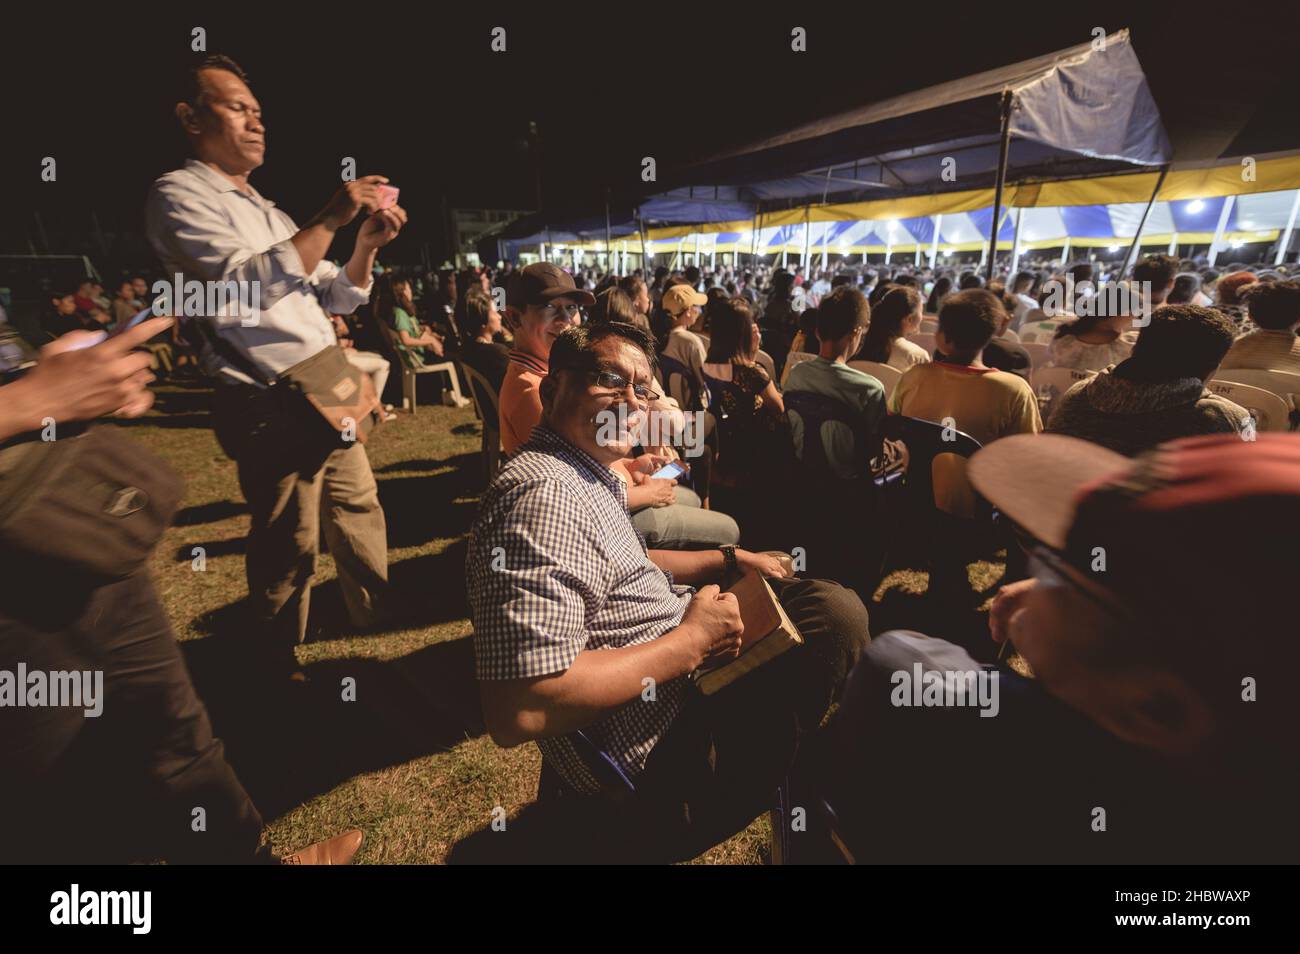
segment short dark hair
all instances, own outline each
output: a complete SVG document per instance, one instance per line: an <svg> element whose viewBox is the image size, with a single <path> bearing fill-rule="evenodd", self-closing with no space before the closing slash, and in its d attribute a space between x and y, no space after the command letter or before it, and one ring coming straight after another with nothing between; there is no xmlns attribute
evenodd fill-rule
<svg viewBox="0 0 1300 954"><path fill-rule="evenodd" d="M650 365L652 373L657 369L657 359L653 337L647 332L633 325L620 322L603 322L596 324L587 324L569 328L556 338L548 359L548 377L563 371L573 371L584 373L595 370L594 348L602 341L608 338L615 337L629 341L645 354Z"/></svg>
<svg viewBox="0 0 1300 954"><path fill-rule="evenodd" d="M210 69L221 69L232 73L245 83L251 85L247 73L231 58L222 54L211 54L191 65L186 72L183 93L183 101L196 108L201 105L200 101L204 91L202 80L200 75L202 71Z"/></svg>
<svg viewBox="0 0 1300 954"><path fill-rule="evenodd" d="M985 289L969 289L949 295L945 298L938 317L939 327L950 345L965 355L978 353L993 337L1005 316L1003 307L998 297Z"/></svg>
<svg viewBox="0 0 1300 954"><path fill-rule="evenodd" d="M966 271L960 276L959 283L959 289L965 291L965 290L978 289L984 287L984 279L978 273L971 271Z"/></svg>
<svg viewBox="0 0 1300 954"><path fill-rule="evenodd" d="M1134 266L1132 275L1135 280L1141 282L1150 282L1154 289L1161 289L1172 284L1179 270L1179 260L1166 254L1153 254L1145 257Z"/></svg>
<svg viewBox="0 0 1300 954"><path fill-rule="evenodd" d="M1153 311L1148 324L1142 328L1132 350L1131 360L1153 379L1166 380L1206 376L1216 368L1225 356L1235 337L1235 323L1216 309L1184 304L1160 306Z"/></svg>
<svg viewBox="0 0 1300 954"><path fill-rule="evenodd" d="M1294 280L1260 281L1246 288L1242 294L1246 301L1250 319L1261 328L1271 330L1287 330L1300 321L1300 281Z"/></svg>
<svg viewBox="0 0 1300 954"><path fill-rule="evenodd" d="M816 314L816 331L818 339L822 342L838 340L870 322L871 309L865 296L855 287L843 285L835 288L821 299Z"/></svg>

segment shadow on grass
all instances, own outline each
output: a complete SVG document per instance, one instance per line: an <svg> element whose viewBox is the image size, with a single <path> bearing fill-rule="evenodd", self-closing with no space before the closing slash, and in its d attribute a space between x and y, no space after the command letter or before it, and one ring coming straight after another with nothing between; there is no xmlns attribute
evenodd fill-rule
<svg viewBox="0 0 1300 954"><path fill-rule="evenodd" d="M178 510L173 520L173 526L188 526L219 522L247 513L249 508L241 501L223 500L204 504L185 507Z"/></svg>
<svg viewBox="0 0 1300 954"><path fill-rule="evenodd" d="M233 649L232 641L213 638L182 643L190 673L226 748L226 755L265 818L271 819L361 774L447 750L484 731L473 674L472 648L468 638L433 644L406 657L390 661L356 658L323 661L309 666L310 683L305 686L263 680L248 657ZM349 678L355 689L355 701L344 700L344 685Z"/></svg>

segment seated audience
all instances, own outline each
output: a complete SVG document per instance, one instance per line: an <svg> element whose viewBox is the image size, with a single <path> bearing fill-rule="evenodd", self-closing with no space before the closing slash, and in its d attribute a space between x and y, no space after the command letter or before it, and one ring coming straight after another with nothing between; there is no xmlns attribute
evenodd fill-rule
<svg viewBox="0 0 1300 954"><path fill-rule="evenodd" d="M1087 381L1075 385L1057 401L1047 428L1053 432L1088 440L1130 457L1172 439L1203 434L1241 432L1249 423L1249 412L1204 386L1232 345L1235 328L1230 319L1215 310L1189 305L1167 305L1157 309L1140 333L1129 358Z"/></svg>
<svg viewBox="0 0 1300 954"><path fill-rule="evenodd" d="M1133 268L1132 277L1142 291L1148 296L1147 306L1151 311L1165 303L1167 297L1174 287L1178 272L1179 260L1166 254L1154 254L1143 257Z"/></svg>
<svg viewBox="0 0 1300 954"><path fill-rule="evenodd" d="M859 348L850 360L871 361L887 365L904 372L915 365L930 362L931 356L925 349L905 337L920 329L924 299L917 289L904 286L896 286L889 289L875 306L869 307L870 322Z"/></svg>
<svg viewBox="0 0 1300 954"><path fill-rule="evenodd" d="M981 288L950 294L940 311L936 347L947 359L913 367L902 376L890 399L890 412L939 423L951 420L956 429L971 436L982 445L1011 434L1040 432L1041 424L1036 396L1028 383L1019 376L987 367L981 355L1006 315L996 298ZM962 516L974 514L974 497L965 478L965 460L953 455L941 455L935 460L933 471L936 504L946 512Z"/></svg>
<svg viewBox="0 0 1300 954"><path fill-rule="evenodd" d="M1215 284L1215 307L1230 317L1236 324L1241 332L1249 330L1245 327L1247 319L1246 308L1242 292L1258 281L1257 275L1249 271L1239 270L1223 275Z"/></svg>
<svg viewBox="0 0 1300 954"><path fill-rule="evenodd" d="M701 406L704 395L704 384L701 370L706 359L707 349L703 340L689 329L700 316L700 309L709 299L684 283L667 288L663 296L661 306L671 321L671 326L661 353L673 361L683 366L693 378L697 403L689 402L687 385L680 380L680 376L666 378L670 394L682 409L694 410Z"/></svg>
<svg viewBox="0 0 1300 954"><path fill-rule="evenodd" d="M471 289L466 295L462 332L467 339L460 352L460 360L484 376L496 393L500 392L509 363L510 349L495 338L503 332L501 315L497 310L490 294L479 289Z"/></svg>
<svg viewBox="0 0 1300 954"><path fill-rule="evenodd" d="M593 744L636 785L635 795L616 807L626 838L661 856L689 857L746 826L765 807L777 780L788 770L801 736L819 726L848 669L868 640L865 607L851 591L820 581L785 579L776 559L744 551L648 552L626 516L625 485L610 468L632 450L631 444L600 440L596 419L626 402L630 413L647 414L646 394L653 388L654 341L630 325L605 324L566 331L550 351L550 374L542 379L543 420L527 443L494 480L483 499L466 562L478 682L486 727L494 740L505 747L536 741L547 767L573 792L599 796L601 784L584 752ZM714 586L732 568L765 574L805 641L710 698L693 691L688 676L699 667L735 656L742 627L737 601ZM600 849L627 857L633 846L624 839L569 839L575 850Z"/></svg>
<svg viewBox="0 0 1300 954"><path fill-rule="evenodd" d="M882 421L886 412L884 388L877 379L846 364L848 356L856 352L872 318L865 296L851 286L839 286L823 297L817 312L817 336L821 343L818 357L801 363L790 370L784 392L809 392L838 400L856 417L857 428L851 431L839 422L827 422L821 435L832 471L841 479L856 479L869 473L869 462L879 448ZM792 412L790 420L796 455L802 459L805 438L803 421ZM855 439L855 435L872 438L870 443L861 446Z"/></svg>
<svg viewBox="0 0 1300 954"><path fill-rule="evenodd" d="M985 347L981 355L983 363L993 369L1013 373L1028 379L1032 363L1028 352L1019 344L1018 337L1012 337L1015 333L1009 331L1011 312L1015 299L1008 295L996 295L993 290L996 283L987 289L972 289L987 295L1001 312L995 335ZM933 360L940 361L946 360L941 351L936 350Z"/></svg>
<svg viewBox="0 0 1300 954"><path fill-rule="evenodd" d="M1249 319L1257 327L1235 341L1220 366L1224 369L1254 369L1300 373L1300 339L1296 336L1300 328L1300 281L1294 280L1252 284L1245 292Z"/></svg>
<svg viewBox="0 0 1300 954"><path fill-rule="evenodd" d="M592 304L592 293L577 289L570 274L549 263L536 263L516 272L507 295L507 319L515 338L499 399L499 414L503 448L511 455L526 443L543 416L541 386L548 373L549 354L556 339L577 322L579 303ZM672 480L650 476L666 463L660 455L644 454L634 460L618 461L614 473L627 483L627 506L637 529L657 548L689 549L738 543L740 529L729 515L703 508L700 496ZM650 401L656 411L668 410L656 393ZM606 323L592 327L623 327L622 323Z"/></svg>
<svg viewBox="0 0 1300 954"><path fill-rule="evenodd" d="M1126 286L1119 286L1092 296L1083 306L1085 315L1058 327L1049 345L1050 364L1057 367L1099 371L1127 358L1136 339L1134 328L1135 318L1141 321L1139 297Z"/></svg>
<svg viewBox="0 0 1300 954"><path fill-rule="evenodd" d="M420 324L415 317L416 311L412 298L410 282L390 274L382 275L377 281L375 310L377 319L385 323L394 331L395 345L401 357L417 368L435 357L444 357L443 336Z"/></svg>
<svg viewBox="0 0 1300 954"><path fill-rule="evenodd" d="M790 446L783 401L774 383L756 359L760 347L761 333L747 301L733 297L712 307L711 339L702 371L712 399L711 409L720 424L723 465L744 471L776 460L775 454Z"/></svg>

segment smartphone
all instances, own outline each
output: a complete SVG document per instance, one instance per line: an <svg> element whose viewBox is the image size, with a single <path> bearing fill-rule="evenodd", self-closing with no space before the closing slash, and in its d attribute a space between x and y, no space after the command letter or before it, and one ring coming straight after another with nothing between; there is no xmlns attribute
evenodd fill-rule
<svg viewBox="0 0 1300 954"><path fill-rule="evenodd" d="M381 184L377 187L380 194L380 203L377 209L382 210L390 208L397 205L400 189L394 186Z"/></svg>
<svg viewBox="0 0 1300 954"><path fill-rule="evenodd" d="M678 461L673 461L666 465L658 471L651 475L651 479L676 479L685 474L686 470L683 464Z"/></svg>

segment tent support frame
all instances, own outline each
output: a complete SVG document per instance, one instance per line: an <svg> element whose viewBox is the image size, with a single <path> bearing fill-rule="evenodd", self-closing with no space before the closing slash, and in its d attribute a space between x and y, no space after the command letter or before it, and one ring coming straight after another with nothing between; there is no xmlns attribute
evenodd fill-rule
<svg viewBox="0 0 1300 954"><path fill-rule="evenodd" d="M993 212L986 268L986 281L991 281L994 276L996 261L996 249L1001 215L1002 201L1007 169L1011 133L1010 124L1014 95L1010 89L1004 89L1000 107L1001 122L999 160L996 179Z"/></svg>
<svg viewBox="0 0 1300 954"><path fill-rule="evenodd" d="M1165 164L1161 169L1150 198L1144 210L1131 243L1125 255L1120 271L1121 280L1126 275L1139 247L1140 241L1151 211L1163 185L1170 167L1169 164Z"/></svg>

